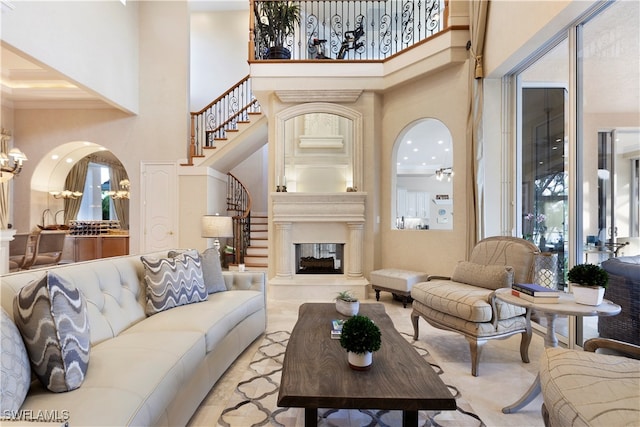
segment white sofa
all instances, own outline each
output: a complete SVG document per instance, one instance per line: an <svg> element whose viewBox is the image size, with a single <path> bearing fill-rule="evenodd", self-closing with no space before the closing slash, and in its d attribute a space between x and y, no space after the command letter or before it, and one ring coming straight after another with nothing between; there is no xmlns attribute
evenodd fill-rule
<svg viewBox="0 0 640 427"><path fill-rule="evenodd" d="M176 307L147 317L145 313L145 293L144 270L139 254L52 267L48 269L81 290L86 300L90 331L90 358L84 381L80 387L68 392L54 393L43 387L37 379L33 381L19 413L26 418L41 415L44 411L68 419L69 426L177 426L186 424L214 384L232 363L266 328L265 274L261 272L222 272L228 291L210 294L206 301ZM41 277L46 270L40 269L8 274L0 277L0 299L3 308L13 320L13 301L20 288ZM167 252L148 254L158 257L166 256Z"/></svg>

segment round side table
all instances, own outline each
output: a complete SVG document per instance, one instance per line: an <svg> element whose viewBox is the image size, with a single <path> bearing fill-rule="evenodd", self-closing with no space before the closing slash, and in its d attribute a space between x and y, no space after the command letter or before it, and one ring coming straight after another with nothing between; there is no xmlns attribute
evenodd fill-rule
<svg viewBox="0 0 640 427"><path fill-rule="evenodd" d="M504 288L496 290L496 297L502 301L510 304L526 308L527 312L527 318L528 320L533 309L544 314L547 320L547 329L545 337L545 347L556 347L558 343L555 331L555 321L558 315L577 316L611 316L619 314L621 310L620 306L605 299L599 306L591 306L576 303L572 294L560 292L559 303L535 303L513 295L510 288ZM513 413L521 409L533 400L541 391L539 374L532 385L522 398L516 402L502 409L503 414Z"/></svg>

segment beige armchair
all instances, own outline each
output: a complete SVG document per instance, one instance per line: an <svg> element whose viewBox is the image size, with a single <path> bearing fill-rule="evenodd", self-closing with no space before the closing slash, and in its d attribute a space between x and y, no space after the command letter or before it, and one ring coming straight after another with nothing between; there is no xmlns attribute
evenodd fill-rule
<svg viewBox="0 0 640 427"><path fill-rule="evenodd" d="M478 376L478 368L482 347L488 339L503 339L515 334L521 333L520 353L523 362L529 363L528 350L532 332L529 316L525 309L502 302L495 297L495 289L510 287L512 283L533 283L535 256L540 252L533 243L523 239L505 236L496 236L481 240L474 248L469 260L459 262L451 277L430 276L427 281L413 285L410 295L413 299L411 316L414 330L414 340L419 338L418 322L421 317L434 327L454 331L463 334L469 343L471 355L471 371L473 376Z"/></svg>

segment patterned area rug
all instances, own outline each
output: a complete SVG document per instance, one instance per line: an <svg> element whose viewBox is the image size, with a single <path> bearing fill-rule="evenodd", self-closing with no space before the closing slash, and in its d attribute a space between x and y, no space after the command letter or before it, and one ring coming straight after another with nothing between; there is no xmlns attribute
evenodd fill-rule
<svg viewBox="0 0 640 427"><path fill-rule="evenodd" d="M300 408L281 408L276 405L283 359L290 333L286 331L275 331L266 334L243 379L237 386L226 407L222 412L217 425L226 427L271 426L295 427L304 425L304 410ZM458 390L429 353L423 343L413 341L412 337L403 333L403 335L436 371L456 399L458 409L454 411L419 411L419 426L486 426L463 398ZM318 426L331 427L365 426L370 427L390 427L402 425L402 412L398 411L318 409ZM321 381L323 378L309 378L308 381Z"/></svg>

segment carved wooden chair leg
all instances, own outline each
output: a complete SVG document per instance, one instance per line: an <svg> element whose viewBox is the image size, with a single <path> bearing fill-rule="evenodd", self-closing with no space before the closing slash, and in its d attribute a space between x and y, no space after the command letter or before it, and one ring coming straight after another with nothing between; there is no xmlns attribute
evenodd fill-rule
<svg viewBox="0 0 640 427"><path fill-rule="evenodd" d="M487 340L480 340L469 337L466 338L469 343L471 356L471 370L472 376L478 376L478 370L480 358L483 347Z"/></svg>
<svg viewBox="0 0 640 427"><path fill-rule="evenodd" d="M419 318L420 316L414 311L412 311L411 318L413 326L414 331L413 340L418 340L419 334L419 329L418 324Z"/></svg>

